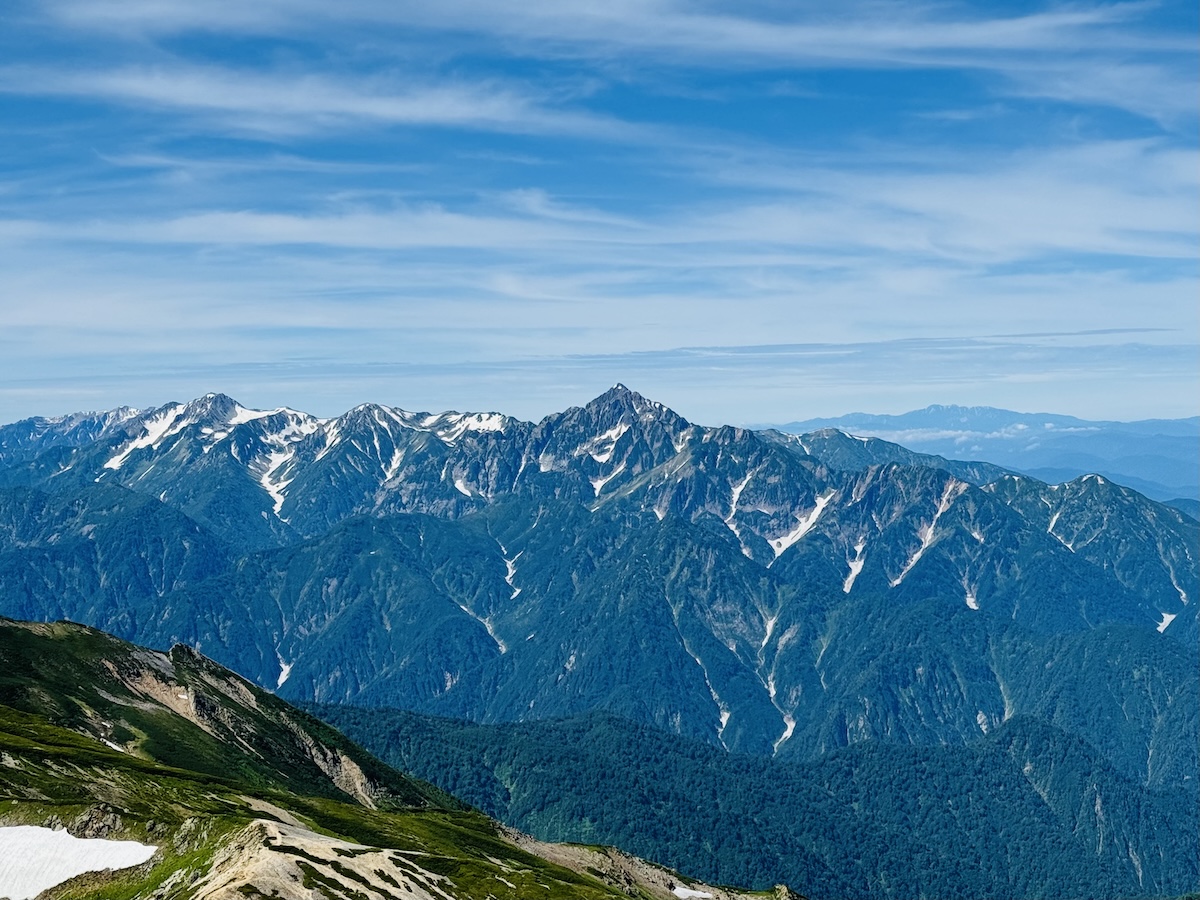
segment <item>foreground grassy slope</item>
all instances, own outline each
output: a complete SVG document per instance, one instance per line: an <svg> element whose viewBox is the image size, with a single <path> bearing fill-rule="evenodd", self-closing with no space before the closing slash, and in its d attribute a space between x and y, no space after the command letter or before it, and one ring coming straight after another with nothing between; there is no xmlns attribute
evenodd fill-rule
<svg viewBox="0 0 1200 900"><path fill-rule="evenodd" d="M448 877L454 884L441 886L450 897L496 897L605 898L619 895L595 879L553 865L512 845L492 821L477 812L434 808L380 811L323 797L308 796L165 766L106 748L91 739L0 706L0 756L5 770L0 781L1 821L5 824L64 825L83 835L139 840L162 848L151 862L110 879L82 878L54 893L63 898L101 897L122 900L154 891L163 897L191 897L233 840L263 818L301 824L306 830L351 844L392 849L419 856L422 869ZM365 886L319 862L320 852L283 842L278 854L308 863L312 878L341 896L353 896ZM247 892L256 885L247 879ZM338 862L336 850L329 861Z"/></svg>
<svg viewBox="0 0 1200 900"><path fill-rule="evenodd" d="M389 900L393 898L600 900L619 897L666 898L680 876L648 866L641 881L609 864L614 855L580 848L585 865L560 865L524 848L499 824L438 790L380 764L336 732L259 690L240 691L238 678L188 650L156 655L74 624L34 625L0 620L0 819L0 823L65 827L77 836L135 839L160 848L149 863L111 875L87 874L51 891L60 898L240 898L260 896Z"/></svg>

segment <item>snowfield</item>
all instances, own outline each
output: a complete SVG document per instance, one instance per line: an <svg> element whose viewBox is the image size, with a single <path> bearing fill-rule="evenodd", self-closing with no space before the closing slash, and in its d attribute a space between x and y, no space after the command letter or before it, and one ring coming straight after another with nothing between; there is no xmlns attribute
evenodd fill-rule
<svg viewBox="0 0 1200 900"><path fill-rule="evenodd" d="M158 848L134 842L76 838L67 832L32 826L0 827L0 896L18 900L28 900L47 889L86 872L126 868L147 862Z"/></svg>

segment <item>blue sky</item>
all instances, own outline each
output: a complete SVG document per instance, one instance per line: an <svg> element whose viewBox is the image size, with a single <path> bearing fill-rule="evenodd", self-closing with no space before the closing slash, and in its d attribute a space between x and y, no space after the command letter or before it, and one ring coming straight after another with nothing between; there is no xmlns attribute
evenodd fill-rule
<svg viewBox="0 0 1200 900"><path fill-rule="evenodd" d="M529 418L579 404L619 380L705 424L759 422L957 403L1123 419L1200 413L1200 243L1196 8L1195 3L894 3L475 2L78 0L9 0L0 44L0 420L125 404L148 406L220 389L255 407L285 405L331 415L367 400L417 409L494 409Z"/></svg>

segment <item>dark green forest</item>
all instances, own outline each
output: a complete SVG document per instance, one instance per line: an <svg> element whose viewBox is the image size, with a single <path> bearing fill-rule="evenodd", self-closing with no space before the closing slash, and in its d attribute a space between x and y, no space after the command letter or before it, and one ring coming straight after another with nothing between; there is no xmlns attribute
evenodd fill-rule
<svg viewBox="0 0 1200 900"><path fill-rule="evenodd" d="M1197 889L1196 798L1180 793L1148 791L1126 779L1085 742L1033 719L1014 719L979 743L966 747L921 747L876 743L850 747L806 764L730 753L599 712L564 720L485 726L396 711L323 705L311 710L390 763L442 787L503 821L544 839L611 844L713 882L765 887L783 881L817 900L821 898L1043 898L1176 896ZM1131 866L1130 849L1148 844L1163 848L1161 859L1143 859Z"/></svg>

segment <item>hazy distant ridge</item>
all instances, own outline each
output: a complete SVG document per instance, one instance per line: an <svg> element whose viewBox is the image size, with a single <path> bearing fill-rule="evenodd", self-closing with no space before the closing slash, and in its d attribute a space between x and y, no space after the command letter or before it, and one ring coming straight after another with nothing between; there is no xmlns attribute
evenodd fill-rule
<svg viewBox="0 0 1200 900"><path fill-rule="evenodd" d="M827 427L895 442L917 451L962 460L984 460L1055 484L1089 473L1101 474L1161 501L1200 500L1200 416L1180 419L1149 419L1129 422L1097 421L1047 413L1025 413L983 406L935 405L898 415L876 415L858 412L834 418L820 418L761 426L798 434ZM1195 516L1195 505L1180 504L1181 508Z"/></svg>

